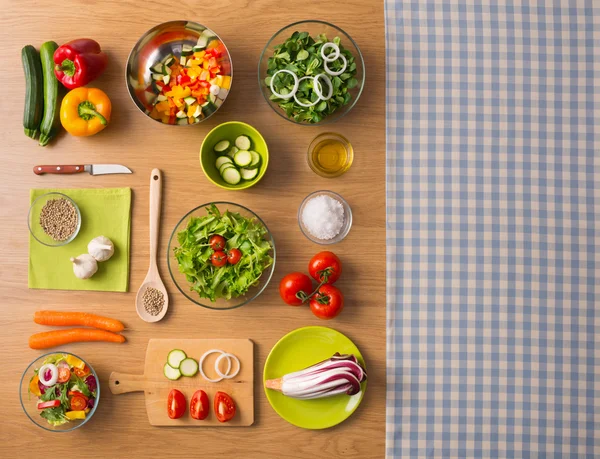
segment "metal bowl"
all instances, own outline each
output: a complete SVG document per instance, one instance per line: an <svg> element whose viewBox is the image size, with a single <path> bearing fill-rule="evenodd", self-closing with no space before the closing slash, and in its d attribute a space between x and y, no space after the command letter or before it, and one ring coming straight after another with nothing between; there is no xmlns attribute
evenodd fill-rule
<svg viewBox="0 0 600 459"><path fill-rule="evenodd" d="M230 87L233 79L233 67L229 51L218 35L204 25L189 21L171 21L157 25L145 33L134 46L129 55L126 68L126 82L129 94L134 103L142 113L160 123L178 126L176 123L164 122L160 119L155 119L150 116L153 107L153 103L158 93L152 79L151 67L165 58L170 54L177 56L181 55L183 45L195 46L201 34L208 30L215 39L209 41L209 47L222 46L221 55L217 60L223 69L221 75L231 77ZM220 108L219 104L216 110L200 119L200 123L211 117ZM229 93L229 88L224 98L219 100L224 101ZM195 124L185 124L182 126L189 126Z"/></svg>

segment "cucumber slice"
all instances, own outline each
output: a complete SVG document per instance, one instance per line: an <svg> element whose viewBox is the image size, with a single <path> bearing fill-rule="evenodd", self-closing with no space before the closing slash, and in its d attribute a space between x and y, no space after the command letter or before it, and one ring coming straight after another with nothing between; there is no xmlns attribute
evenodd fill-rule
<svg viewBox="0 0 600 459"><path fill-rule="evenodd" d="M229 148L231 144L228 140L220 140L214 147L214 151L221 154L225 154L225 153Z"/></svg>
<svg viewBox="0 0 600 459"><path fill-rule="evenodd" d="M207 116L213 113L216 109L216 107L212 102L208 101L201 105L202 108L202 112Z"/></svg>
<svg viewBox="0 0 600 459"><path fill-rule="evenodd" d="M169 66L168 67L165 63L163 66L163 74L165 75L169 75L173 72L172 71Z"/></svg>
<svg viewBox="0 0 600 459"><path fill-rule="evenodd" d="M157 97L157 101L159 102L166 101L168 98L162 94L159 94Z"/></svg>
<svg viewBox="0 0 600 459"><path fill-rule="evenodd" d="M223 172L222 176L224 181L229 184L232 185L236 185L241 181L241 177L240 173L236 168L232 167L228 168L226 168Z"/></svg>
<svg viewBox="0 0 600 459"><path fill-rule="evenodd" d="M215 167L219 170L221 166L226 163L233 163L233 161L227 156L221 156L216 159Z"/></svg>
<svg viewBox="0 0 600 459"><path fill-rule="evenodd" d="M169 55L164 61L164 64L169 67L175 62L175 59L173 55Z"/></svg>
<svg viewBox="0 0 600 459"><path fill-rule="evenodd" d="M180 371L182 375L188 377L192 377L196 375L198 371L199 366L197 361L191 358L186 358L181 362L180 367Z"/></svg>
<svg viewBox="0 0 600 459"><path fill-rule="evenodd" d="M185 56L185 57L189 56L193 53L193 49L191 45L184 44L182 47L181 56Z"/></svg>
<svg viewBox="0 0 600 459"><path fill-rule="evenodd" d="M252 160L248 168L257 168L259 165L261 161L261 157L258 153L254 151L250 151L251 157L252 155Z"/></svg>
<svg viewBox="0 0 600 459"><path fill-rule="evenodd" d="M201 35L198 40L196 46L193 48L198 48L198 51L201 51L205 49L208 43L208 37Z"/></svg>
<svg viewBox="0 0 600 459"><path fill-rule="evenodd" d="M171 367L167 362L164 366L164 374L167 379L172 380L178 380L181 376L182 374L180 370L176 368Z"/></svg>
<svg viewBox="0 0 600 459"><path fill-rule="evenodd" d="M221 175L222 176L225 169L230 168L236 168L236 166L232 163L223 163L219 168L219 172Z"/></svg>
<svg viewBox="0 0 600 459"><path fill-rule="evenodd" d="M195 52L199 52L205 49L206 46L203 47L198 45L195 45L192 50L193 50L194 54Z"/></svg>
<svg viewBox="0 0 600 459"><path fill-rule="evenodd" d="M181 66L185 66L186 64L187 59L186 56L182 55L181 56L179 60Z"/></svg>
<svg viewBox="0 0 600 459"><path fill-rule="evenodd" d="M176 113L176 117L179 119L187 118L187 115L185 111L181 110Z"/></svg>
<svg viewBox="0 0 600 459"><path fill-rule="evenodd" d="M169 75L165 75L163 78L163 80L164 84L168 84L171 78L171 77L170 73Z"/></svg>
<svg viewBox="0 0 600 459"><path fill-rule="evenodd" d="M250 139L246 136L241 135L243 136L238 136L235 141L235 145L241 150L249 150L251 146L251 144Z"/></svg>
<svg viewBox="0 0 600 459"><path fill-rule="evenodd" d="M151 68L151 72L156 73L162 74L163 70L163 64L161 63L157 63L156 65Z"/></svg>
<svg viewBox="0 0 600 459"><path fill-rule="evenodd" d="M252 157L249 151L243 149L239 151L234 155L234 162L237 166L244 167L250 165L252 161Z"/></svg>
<svg viewBox="0 0 600 459"><path fill-rule="evenodd" d="M161 73L152 73L151 75L153 80L159 81L164 79L165 76Z"/></svg>
<svg viewBox="0 0 600 459"><path fill-rule="evenodd" d="M227 153L227 157L228 156L233 159L234 156L239 150L240 149L235 146L232 146Z"/></svg>
<svg viewBox="0 0 600 459"><path fill-rule="evenodd" d="M168 355L167 360L168 365L172 367L174 369L178 369L182 361L187 358L187 356L185 352L179 349L175 349L171 351L170 351Z"/></svg>
<svg viewBox="0 0 600 459"><path fill-rule="evenodd" d="M184 98L184 102L188 105L191 105L197 102L197 99L194 97L190 97L192 96Z"/></svg>
<svg viewBox="0 0 600 459"><path fill-rule="evenodd" d="M186 118L182 118L177 120L177 125L188 125L188 119Z"/></svg>
<svg viewBox="0 0 600 459"><path fill-rule="evenodd" d="M247 169L244 168L240 169L241 178L245 180L253 180L258 174L258 169Z"/></svg>

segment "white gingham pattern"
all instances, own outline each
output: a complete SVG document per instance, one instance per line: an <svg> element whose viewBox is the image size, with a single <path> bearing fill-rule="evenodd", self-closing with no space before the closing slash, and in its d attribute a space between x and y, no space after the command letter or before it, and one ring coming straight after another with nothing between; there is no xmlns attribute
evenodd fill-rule
<svg viewBox="0 0 600 459"><path fill-rule="evenodd" d="M600 1L492 2L386 0L387 82L387 312L387 457L417 458L600 458L600 288L599 284L600 209Z"/></svg>

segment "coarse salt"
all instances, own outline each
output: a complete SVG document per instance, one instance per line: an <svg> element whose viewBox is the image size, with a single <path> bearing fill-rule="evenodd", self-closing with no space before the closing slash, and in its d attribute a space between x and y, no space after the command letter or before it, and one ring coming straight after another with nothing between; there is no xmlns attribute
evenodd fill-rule
<svg viewBox="0 0 600 459"><path fill-rule="evenodd" d="M344 207L339 201L327 195L318 195L308 201L304 207L302 214L302 221L309 233L316 238L323 240L327 240L332 239L340 233L344 223Z"/></svg>

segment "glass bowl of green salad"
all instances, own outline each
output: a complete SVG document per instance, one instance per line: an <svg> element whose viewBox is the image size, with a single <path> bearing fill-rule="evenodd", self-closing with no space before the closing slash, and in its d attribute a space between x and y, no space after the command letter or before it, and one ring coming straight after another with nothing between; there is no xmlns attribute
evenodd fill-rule
<svg viewBox="0 0 600 459"><path fill-rule="evenodd" d="M240 307L254 300L265 290L274 272L276 254L274 240L264 221L251 210L238 204L223 201L204 204L193 209L181 218L171 234L168 246L167 259L169 272L174 283L181 293L192 302L205 308L222 310Z"/></svg>
<svg viewBox="0 0 600 459"><path fill-rule="evenodd" d="M20 387L20 401L24 412L34 424L46 430L54 432L69 432L82 426L90 420L96 411L100 397L100 388L98 376L92 367L83 359L69 352L57 351L40 356L30 363L21 378Z"/></svg>
<svg viewBox="0 0 600 459"><path fill-rule="evenodd" d="M338 120L350 111L356 104L362 92L365 81L365 71L363 58L358 46L350 36L340 28L327 22L315 20L295 22L283 28L273 35L262 52L258 66L258 79L262 94L269 105L278 115L294 123L304 125L320 125Z"/></svg>

